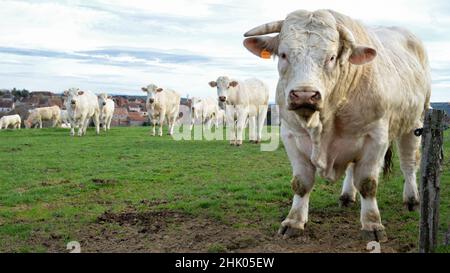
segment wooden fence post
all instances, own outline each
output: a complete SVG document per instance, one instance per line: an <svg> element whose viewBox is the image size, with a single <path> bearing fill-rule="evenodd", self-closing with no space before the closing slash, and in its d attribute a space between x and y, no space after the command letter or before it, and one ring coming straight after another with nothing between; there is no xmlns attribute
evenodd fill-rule
<svg viewBox="0 0 450 273"><path fill-rule="evenodd" d="M420 196L421 200L420 209L419 253L428 253L433 252L437 244L437 238L439 218L439 202L440 184L441 164L443 160L443 141L444 121L445 112L441 110L436 110L432 109L426 113L422 135L422 151L421 166L420 189Z"/></svg>

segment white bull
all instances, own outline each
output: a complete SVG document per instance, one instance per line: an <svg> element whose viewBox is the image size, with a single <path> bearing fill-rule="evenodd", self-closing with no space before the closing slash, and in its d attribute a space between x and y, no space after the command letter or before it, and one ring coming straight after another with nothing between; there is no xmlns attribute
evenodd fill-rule
<svg viewBox="0 0 450 273"><path fill-rule="evenodd" d="M86 134L87 128L92 117L96 128L96 133L99 134L99 124L100 110L98 102L97 96L88 91L82 91L77 88L72 88L65 91L64 94L67 97L66 102L66 108L68 111L70 121L71 129L70 135L73 136L75 135L75 128L78 127L78 136L82 136Z"/></svg>
<svg viewBox="0 0 450 273"><path fill-rule="evenodd" d="M148 112L149 117L153 124L151 135L154 136L156 135L156 124L159 124L159 130L158 135L162 137L163 131L163 124L166 117L168 122L169 128L168 135L173 135L174 128L175 124L179 117L180 95L176 92L170 89L164 89L157 86L153 84L150 84L146 87L141 87L142 91L147 93L146 107Z"/></svg>
<svg viewBox="0 0 450 273"><path fill-rule="evenodd" d="M354 203L357 190L361 197L361 223L364 237L369 240L383 240L385 235L376 199L378 178L389 143L394 141L398 144L400 163L405 179L403 199L409 209L415 208L419 201L416 179L420 139L413 134L414 129L422 126L424 113L428 109L431 91L430 71L426 52L420 40L407 30L399 28L367 27L360 22L331 10L321 10L313 12L299 10L289 14L286 19L257 27L247 32L244 44L248 50L260 57L268 58L272 55L278 55L279 82L277 88L276 101L280 108L281 122L281 134L293 171L292 186L294 193L292 207L287 217L281 224L280 233L287 237L299 234L308 219L309 197L314 184L316 172L330 181L336 181L346 172L346 178L341 200ZM276 32L277 36L260 36Z"/></svg>
<svg viewBox="0 0 450 273"><path fill-rule="evenodd" d="M11 126L14 129L20 129L21 125L21 118L20 116L16 114L17 115L12 115L4 116L0 118L0 130L3 129L7 129Z"/></svg>
<svg viewBox="0 0 450 273"><path fill-rule="evenodd" d="M244 130L246 126L246 120L249 119L249 138L251 143L260 143L264 124L268 110L269 90L266 84L257 79L250 79L243 81L234 80L222 75L216 81L212 81L208 84L213 88L217 87L217 91L220 107L225 110L227 128L230 134L230 144L238 146L242 145Z"/></svg>

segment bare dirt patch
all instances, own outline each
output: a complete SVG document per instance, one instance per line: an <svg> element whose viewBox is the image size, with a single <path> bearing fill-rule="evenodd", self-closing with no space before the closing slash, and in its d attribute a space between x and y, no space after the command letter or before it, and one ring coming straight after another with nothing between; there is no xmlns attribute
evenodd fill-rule
<svg viewBox="0 0 450 273"><path fill-rule="evenodd" d="M99 185L113 185L118 183L118 181L113 179L102 179L94 178L91 180L94 184Z"/></svg>
<svg viewBox="0 0 450 273"><path fill-rule="evenodd" d="M204 216L194 216L181 212L165 210L140 212L131 207L124 211L118 213L106 212L98 217L96 221L76 231L71 238L80 242L83 252L369 252L366 248L367 242L360 241L360 236L357 219L354 211L346 211L314 212L304 234L300 237L284 240L261 221L254 223L247 223L252 226L236 228L231 222L227 224ZM66 252L64 241L59 235L53 235L45 238L35 239L35 243L39 242L51 252ZM407 252L414 249L414 245L401 245L395 237L381 246L383 252Z"/></svg>

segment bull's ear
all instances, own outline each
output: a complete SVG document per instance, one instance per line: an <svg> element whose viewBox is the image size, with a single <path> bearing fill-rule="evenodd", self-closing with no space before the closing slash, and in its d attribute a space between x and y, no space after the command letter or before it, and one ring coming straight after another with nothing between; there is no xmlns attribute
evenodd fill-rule
<svg viewBox="0 0 450 273"><path fill-rule="evenodd" d="M349 58L349 62L356 65L362 65L370 62L376 57L377 53L378 52L374 49L369 47L363 46L356 46L352 51L352 53Z"/></svg>
<svg viewBox="0 0 450 273"><path fill-rule="evenodd" d="M158 88L157 87L156 92L162 92L163 90L163 88Z"/></svg>
<svg viewBox="0 0 450 273"><path fill-rule="evenodd" d="M84 93L84 91L78 91L78 95L83 95Z"/></svg>
<svg viewBox="0 0 450 273"><path fill-rule="evenodd" d="M142 87L141 90L144 92L148 92L148 89L146 87Z"/></svg>
<svg viewBox="0 0 450 273"><path fill-rule="evenodd" d="M231 81L229 84L229 86L234 87L238 86L240 84L236 81Z"/></svg>
<svg viewBox="0 0 450 273"><path fill-rule="evenodd" d="M209 85L214 88L215 86L216 88L217 84L215 81L211 81L210 83L209 81Z"/></svg>
<svg viewBox="0 0 450 273"><path fill-rule="evenodd" d="M246 48L252 53L257 56L261 58L268 59L270 59L272 55L276 55L278 50L278 35L274 37L266 36L262 36L246 38L243 43Z"/></svg>
<svg viewBox="0 0 450 273"><path fill-rule="evenodd" d="M68 96L68 92L69 93L66 89L63 94L65 95L63 96Z"/></svg>
<svg viewBox="0 0 450 273"><path fill-rule="evenodd" d="M112 99L112 96L109 96L106 98L111 99Z"/></svg>

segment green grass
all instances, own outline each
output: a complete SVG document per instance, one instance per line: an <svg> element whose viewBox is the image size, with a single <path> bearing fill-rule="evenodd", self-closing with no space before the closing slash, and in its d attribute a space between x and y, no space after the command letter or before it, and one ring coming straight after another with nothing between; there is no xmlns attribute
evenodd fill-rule
<svg viewBox="0 0 450 273"><path fill-rule="evenodd" d="M131 205L140 211L148 209L141 200L157 201L165 200L154 209L178 210L194 215L205 215L226 223L231 223L238 228L257 226L274 232L282 218L287 214L292 193L290 188L291 168L283 147L273 152L261 152L259 146L246 144L239 148L230 147L226 141L174 141L168 137L149 137L149 128L135 127L131 128L114 128L106 135L95 136L91 128L85 138L69 137L69 131L62 129L53 129L9 131L0 131L0 251L45 252L46 247L31 240L35 233L55 234L69 241L77 230L93 222L105 211L120 211ZM389 179L381 181L378 193L379 206L389 234L390 225L401 225L400 233L395 235L402 242L417 243L418 231L418 212L408 213L402 207L402 195L403 179L400 174L398 160L396 160L394 172ZM446 132L445 160L441 189L440 244L448 227L450 216L450 132ZM311 200L310 211L336 210L341 183L327 183L318 179ZM221 252L221 245L215 245L208 251ZM439 251L448 253L449 247L439 246ZM94 183L93 179L108 180L108 183Z"/></svg>

